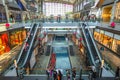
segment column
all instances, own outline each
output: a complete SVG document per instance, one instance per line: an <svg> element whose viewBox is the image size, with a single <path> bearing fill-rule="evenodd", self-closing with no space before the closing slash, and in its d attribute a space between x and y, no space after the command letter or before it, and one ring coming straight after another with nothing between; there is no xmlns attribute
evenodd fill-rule
<svg viewBox="0 0 120 80"><path fill-rule="evenodd" d="M5 0L2 0L3 5L5 8L6 15L7 21L8 24L9 22L9 14L7 13L9 13L7 4L6 4Z"/></svg>
<svg viewBox="0 0 120 80"><path fill-rule="evenodd" d="M110 23L113 22L115 14L116 4L118 0L115 0L112 8L111 18Z"/></svg>

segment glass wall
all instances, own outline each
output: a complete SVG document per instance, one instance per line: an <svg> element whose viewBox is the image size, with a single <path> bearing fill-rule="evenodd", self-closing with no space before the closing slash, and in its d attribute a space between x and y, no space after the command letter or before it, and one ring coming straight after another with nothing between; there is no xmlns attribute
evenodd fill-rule
<svg viewBox="0 0 120 80"><path fill-rule="evenodd" d="M120 55L119 51L120 53L120 35L115 34L105 31L96 29L94 33L94 36L95 40L96 40L108 48L112 50L118 54Z"/></svg>
<svg viewBox="0 0 120 80"><path fill-rule="evenodd" d="M2 23L6 22L7 18L6 19L6 14L3 6L0 5L0 10L1 8L0 13L0 23Z"/></svg>
<svg viewBox="0 0 120 80"><path fill-rule="evenodd" d="M120 2L118 2L116 6L115 16L115 20L118 22L120 22Z"/></svg>
<svg viewBox="0 0 120 80"><path fill-rule="evenodd" d="M55 16L62 15L60 16L65 16L65 14L66 14L73 11L73 5L68 4L56 3L45 2L43 8L45 11L44 12L46 13L43 13L47 15L46 16L54 15Z"/></svg>

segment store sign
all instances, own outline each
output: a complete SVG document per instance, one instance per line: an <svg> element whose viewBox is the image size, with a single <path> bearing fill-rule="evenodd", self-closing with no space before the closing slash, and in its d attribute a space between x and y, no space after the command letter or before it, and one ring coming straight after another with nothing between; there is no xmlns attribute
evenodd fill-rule
<svg viewBox="0 0 120 80"><path fill-rule="evenodd" d="M5 31L7 30L5 24L0 24L0 32Z"/></svg>

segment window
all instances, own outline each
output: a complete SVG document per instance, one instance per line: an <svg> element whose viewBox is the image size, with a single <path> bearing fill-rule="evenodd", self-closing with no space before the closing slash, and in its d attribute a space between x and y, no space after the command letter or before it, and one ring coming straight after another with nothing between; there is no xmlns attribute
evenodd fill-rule
<svg viewBox="0 0 120 80"><path fill-rule="evenodd" d="M56 16L61 15L61 16L65 16L65 14L69 12L73 12L73 5L66 4L58 3L54 3L46 2L45 4L44 2L44 7L43 7L45 11L44 11L47 17L48 16L52 15Z"/></svg>

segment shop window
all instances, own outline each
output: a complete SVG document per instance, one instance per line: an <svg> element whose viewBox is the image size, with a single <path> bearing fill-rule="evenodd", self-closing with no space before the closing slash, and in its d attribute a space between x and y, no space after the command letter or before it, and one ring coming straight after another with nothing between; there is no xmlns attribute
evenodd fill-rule
<svg viewBox="0 0 120 80"><path fill-rule="evenodd" d="M0 55L10 51L10 49L8 41L8 37L7 33L3 33L5 34L0 35Z"/></svg>
<svg viewBox="0 0 120 80"><path fill-rule="evenodd" d="M104 38L104 34L100 33L99 38L98 39L100 43L103 43Z"/></svg>
<svg viewBox="0 0 120 80"><path fill-rule="evenodd" d="M21 45L24 40L25 40L26 36L26 31L25 30L21 31L23 30L17 30L10 33L10 43L12 48L16 46L17 45Z"/></svg>
<svg viewBox="0 0 120 80"><path fill-rule="evenodd" d="M114 39L113 42L112 50L116 52L117 53L119 53L120 51L120 40Z"/></svg>
<svg viewBox="0 0 120 80"><path fill-rule="evenodd" d="M99 35L101 35L97 32L94 32L94 36L95 40L99 41Z"/></svg>
<svg viewBox="0 0 120 80"><path fill-rule="evenodd" d="M112 49L112 43L113 39L111 37L104 35L103 45L104 45L109 48Z"/></svg>

